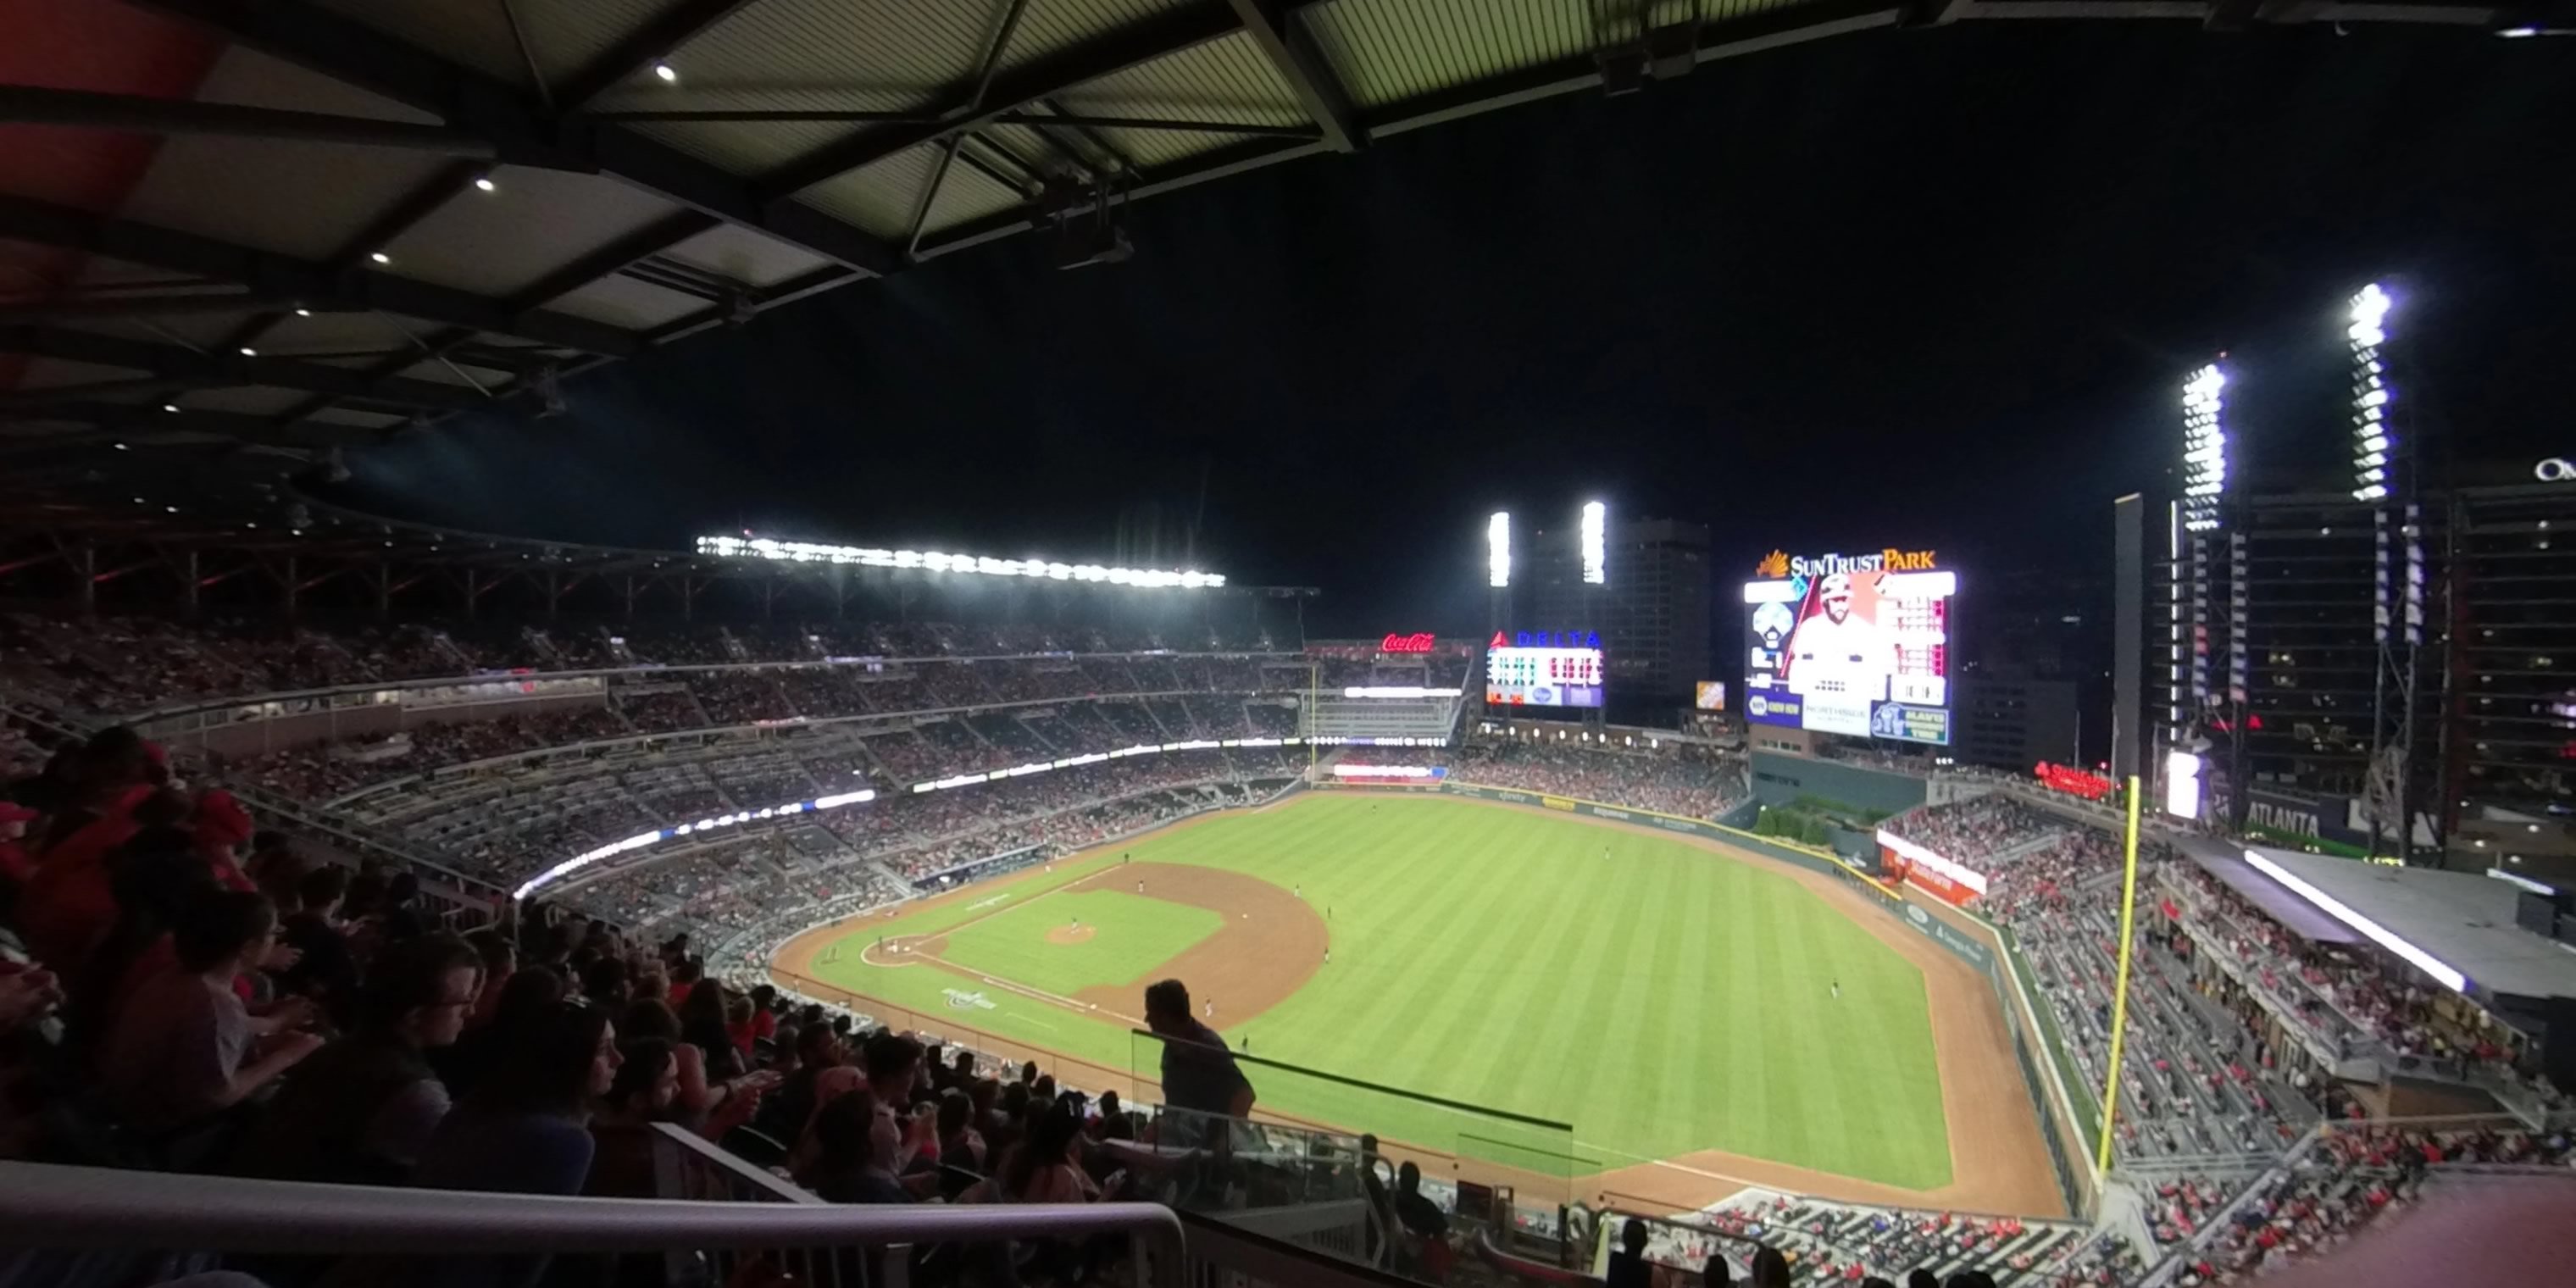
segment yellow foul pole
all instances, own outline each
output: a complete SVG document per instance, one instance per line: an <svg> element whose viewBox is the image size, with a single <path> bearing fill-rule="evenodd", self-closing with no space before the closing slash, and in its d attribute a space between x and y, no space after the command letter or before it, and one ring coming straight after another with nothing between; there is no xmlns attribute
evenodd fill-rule
<svg viewBox="0 0 2576 1288"><path fill-rule="evenodd" d="M2127 809L2124 846L2124 866L2118 936L2117 967L2107 1075L2102 1101L2100 1134L2097 1149L2097 1170L2107 1172L2111 1166L2125 1031L2126 1007L2132 951L2140 814L2141 780L2133 774L2127 779Z"/></svg>
<svg viewBox="0 0 2576 1288"><path fill-rule="evenodd" d="M1312 736L1316 717L1316 704L1320 687L1320 664L1310 661L1305 724L1309 732L1308 743L1310 776L1318 761L1318 751Z"/></svg>

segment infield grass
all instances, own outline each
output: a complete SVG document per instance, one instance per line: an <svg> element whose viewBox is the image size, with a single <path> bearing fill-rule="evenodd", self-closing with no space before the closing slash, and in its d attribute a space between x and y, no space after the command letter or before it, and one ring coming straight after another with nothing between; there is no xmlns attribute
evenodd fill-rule
<svg viewBox="0 0 2576 1288"><path fill-rule="evenodd" d="M1037 902L1024 902L948 935L941 958L970 968L1064 994L1088 987L1126 984L1217 931L1223 921L1216 912L1111 889L1057 892ZM1068 944L1051 943L1049 935L1077 923L1092 930L1091 938Z"/></svg>
<svg viewBox="0 0 2576 1288"><path fill-rule="evenodd" d="M1572 1141L1391 1095L1250 1067L1263 1107L1473 1157L1570 1174L1712 1148L1908 1188L1946 1185L1952 1175L1924 982L1916 968L1786 875L1676 840L1517 809L1431 797L1319 794L1271 811L1226 815L1121 847L1139 861L1207 865L1297 889L1329 919L1333 958L1295 996L1224 1033L1257 1055L1437 1097L1572 1123ZM1149 979L1154 966L1214 929L1213 913L1115 891L1048 892L1117 859L1114 853L1005 885L995 897L869 922L819 974L824 982L921 1010L934 1029L942 1019L1116 1069L1151 1071L1158 1051L1123 1027L992 987L958 1010L959 977L925 966L886 968L861 963L857 947L875 936L928 934L984 918L951 938L947 959L1052 993ZM1044 934L1078 917L1099 929L1089 944L1048 945Z"/></svg>

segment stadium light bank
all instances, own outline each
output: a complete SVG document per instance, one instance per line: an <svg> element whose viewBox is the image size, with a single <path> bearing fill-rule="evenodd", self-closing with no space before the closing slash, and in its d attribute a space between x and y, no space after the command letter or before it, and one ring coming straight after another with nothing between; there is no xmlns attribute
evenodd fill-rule
<svg viewBox="0 0 2576 1288"><path fill-rule="evenodd" d="M1222 575L1191 570L1115 568L1092 564L1072 564L1036 559L1006 559L960 554L846 546L733 536L701 536L695 542L697 553L728 558L751 558L794 563L814 563L1122 585L1149 588L1216 589L1228 584Z"/></svg>

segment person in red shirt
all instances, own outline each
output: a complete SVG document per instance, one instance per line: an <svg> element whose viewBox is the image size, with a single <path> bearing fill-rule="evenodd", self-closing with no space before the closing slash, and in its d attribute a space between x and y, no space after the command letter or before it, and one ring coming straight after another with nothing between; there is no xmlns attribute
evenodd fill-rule
<svg viewBox="0 0 2576 1288"><path fill-rule="evenodd" d="M39 817L37 811L10 801L0 801L0 879L5 879L14 885L23 885L33 873L33 860L22 844L28 825Z"/></svg>
<svg viewBox="0 0 2576 1288"><path fill-rule="evenodd" d="M187 817L187 801L150 784L132 784L98 803L89 820L38 853L35 871L19 897L15 915L33 953L67 978L79 977L119 917L107 858L148 825L175 823ZM57 819L53 830L59 832L65 821Z"/></svg>
<svg viewBox="0 0 2576 1288"><path fill-rule="evenodd" d="M676 1012L685 1001L691 988L703 975L703 963L695 958L684 958L672 967L667 1002Z"/></svg>
<svg viewBox="0 0 2576 1288"><path fill-rule="evenodd" d="M242 871L237 860L242 848L250 842L256 830L250 815L229 792L213 788L199 795L191 826L198 848L221 886L235 891L251 891L257 888Z"/></svg>

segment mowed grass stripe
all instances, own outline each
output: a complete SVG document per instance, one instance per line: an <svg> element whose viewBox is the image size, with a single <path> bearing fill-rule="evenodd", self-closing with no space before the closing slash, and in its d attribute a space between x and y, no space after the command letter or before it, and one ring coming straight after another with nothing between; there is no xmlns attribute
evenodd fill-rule
<svg viewBox="0 0 2576 1288"><path fill-rule="evenodd" d="M1057 991L1126 984L1213 934L1223 923L1216 911L1143 896L1113 887L1061 892L1039 904L1024 903L950 934L940 956L969 969L1022 982L1041 978L1052 980ZM1051 932L1070 929L1077 922L1090 930L1090 938L1076 944L1051 943Z"/></svg>
<svg viewBox="0 0 2576 1288"><path fill-rule="evenodd" d="M1670 840L1538 813L1436 798L1318 795L1284 810L1230 815L1125 847L1140 861L1198 864L1243 873L1301 893L1328 921L1335 957L1296 995L1244 1026L1219 1007L1218 1023L1263 1056L1378 1083L1574 1123L1580 1140L1627 1157L1664 1157L1715 1148L1917 1189L1944 1185L1951 1176L1923 980L1912 966L1786 875ZM1445 1149L1468 1132L1538 1153L1558 1149L1539 1134L1412 1101L1255 1068L1265 1106ZM1131 1055L1123 1034L1061 1011L1039 1017L1066 1034L1024 1024L1017 999L972 1021L1010 1038ZM923 933L897 917L868 933ZM1031 920L1052 925L1059 910L1045 908ZM1020 981L1063 993L1056 980Z"/></svg>

